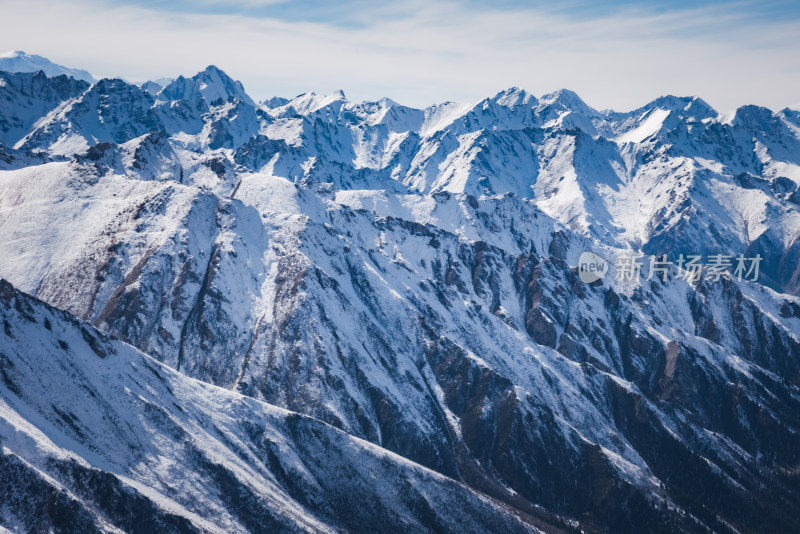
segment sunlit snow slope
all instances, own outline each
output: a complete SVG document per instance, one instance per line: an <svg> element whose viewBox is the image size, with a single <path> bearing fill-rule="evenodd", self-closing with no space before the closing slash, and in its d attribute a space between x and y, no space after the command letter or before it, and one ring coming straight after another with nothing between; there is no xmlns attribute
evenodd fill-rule
<svg viewBox="0 0 800 534"><path fill-rule="evenodd" d="M387 99L352 104L342 92L256 102L218 68L147 90L112 78L89 84L41 74L0 74L0 275L20 289L84 322L148 355L126 349L142 374L156 368L174 391L158 403L144 391L157 387L129 369L108 387L135 407L126 416L145 422L147 398L180 427L180 440L166 426L153 429L153 441L223 447L213 461L256 495L275 495L276 519L350 529L342 510L327 503L341 495L318 479L350 473L350 444L362 444L364 456L387 454L394 474L373 472L374 480L425 477L424 487L452 487L464 502L491 497L479 509L432 499L387 501L386 510L362 506L367 520L406 521L421 530L459 529L477 514L502 523L475 523L474 528L504 532L505 508L532 528L570 528L605 531L792 532L800 529L800 144L800 114L748 106L722 115L698 98L666 96L631 112L595 111L567 89L538 97L515 87L476 103L409 108ZM575 267L583 251L592 251L614 264L629 253L763 256L759 280L685 280L674 266L668 280L581 282ZM285 450L312 455L337 435L327 472L310 467L283 476L233 428L234 444L205 441L211 425L229 429L231 417L215 398L246 418L268 418ZM119 458L81 455L88 467L126 477L144 496L208 490L210 478L192 463L187 481L162 465L131 475L138 444ZM14 417L54 441L38 422L60 417L72 405L36 381L14 392L20 399L36 388L40 404ZM209 497L209 514L175 508L169 514L252 530L219 492ZM1 350L53 336L41 320L3 338ZM309 442L293 438L284 421L299 421L320 432ZM159 462L186 465L188 452L170 447ZM275 488L246 481L245 473L271 473ZM88 356L86 375L117 360ZM363 493L360 470L339 492ZM73 495L96 521L93 497ZM89 447L94 437L73 434L75 447ZM265 402L301 415L279 414ZM16 504L4 517L21 518ZM106 417L92 411L84 421Z"/></svg>

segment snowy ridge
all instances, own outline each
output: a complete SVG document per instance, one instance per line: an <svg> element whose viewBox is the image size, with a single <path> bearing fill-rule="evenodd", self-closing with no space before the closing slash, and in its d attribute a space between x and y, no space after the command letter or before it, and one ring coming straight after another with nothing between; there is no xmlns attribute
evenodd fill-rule
<svg viewBox="0 0 800 534"><path fill-rule="evenodd" d="M632 112L595 111L567 89L538 98L516 87L470 105L448 103L418 111L387 100L351 104L341 92L256 103L218 68L210 67L193 78L179 78L154 94L120 80L102 80L90 87L53 87L54 98L28 106L35 74L0 87L0 98L11 98L10 115L28 118L0 131L8 140L0 154L0 274L20 290L95 326L184 375L245 395L213 393L249 406L279 406L340 430L343 441L359 438L488 496L528 521L528 527L623 531L793 531L800 527L800 499L794 467L800 459L800 191L800 119L796 113L748 106L722 116L697 97L663 97ZM685 281L674 266L669 280L581 282L575 267L583 251L592 251L616 265L626 254L760 254L764 259L759 281ZM286 500L306 506L300 514L337 529L343 524L277 483ZM404 519L418 521L427 514L416 506ZM347 470L344 451L330 469ZM227 417L211 405L208 418ZM189 380L169 371L174 384ZM451 514L444 525L464 524ZM285 436L288 450L302 446ZM311 492L323 500L331 489ZM223 515L229 504L212 503ZM43 405L38 412L60 417Z"/></svg>
<svg viewBox="0 0 800 534"><path fill-rule="evenodd" d="M792 259L797 252L797 222L800 176L800 120L791 109L776 113L750 105L721 116L698 97L663 97L630 113L596 112L573 92L563 90L537 98L516 87L474 104L443 104L419 111L385 99L372 103L349 103L341 91L328 95L307 94L266 105L255 104L241 86L213 66L191 78L180 77L154 95L120 80L102 80L83 95L64 95L59 108L35 108L24 118L7 119L5 144L27 153L43 151L55 158L83 153L98 143L122 144L153 130L164 133L182 160L198 160L197 154L223 149L215 158L231 170L269 173L299 183L324 182L338 189L375 189L424 195L441 191L479 196L511 192L524 198L536 198L541 208L573 230L613 245L676 253L757 250L761 239L782 244L774 252L766 282L773 288L792 293L800 291ZM738 190L750 188L750 177L764 178L766 194L754 199L756 210L781 222L769 225L765 215L757 222L722 198L705 192L710 179ZM697 237L675 240L681 226L711 225L715 231L711 241ZM782 228L768 237L752 230L752 224Z"/></svg>

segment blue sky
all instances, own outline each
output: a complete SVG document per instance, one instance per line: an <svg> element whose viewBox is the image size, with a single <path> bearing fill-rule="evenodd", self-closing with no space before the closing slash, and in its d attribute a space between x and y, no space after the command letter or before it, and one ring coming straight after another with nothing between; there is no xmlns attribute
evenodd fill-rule
<svg viewBox="0 0 800 534"><path fill-rule="evenodd" d="M410 105L423 106L446 100L477 100L511 86L521 86L538 95L567 86L596 108L632 109L664 94L699 95L723 112L749 102L775 108L800 104L800 1L733 2L676 0L595 2L577 0L557 3L517 0L404 0L395 2L294 0L76 0L55 4L48 0L0 1L3 24L0 51L19 49L46 56L63 65L86 69L99 76L122 76L135 81L193 73L213 63L243 82L252 97L293 96L305 91L326 92L342 89L353 101L387 96Z"/></svg>
<svg viewBox="0 0 800 534"><path fill-rule="evenodd" d="M283 20L328 23L344 26L360 26L384 13L387 3L364 0L351 0L336 2L320 0L242 0L238 1L214 0L114 0L114 4L136 5L164 12L189 12L209 14L239 14L254 17L278 18ZM800 18L800 2L788 0L768 0L761 2L748 2L724 0L653 0L649 1L619 0L604 2L581 0L554 2L547 2L524 0L496 0L492 2L483 2L475 0L463 0L453 3L466 10L536 10L567 14L580 18L599 18L630 10L647 11L658 14L708 7L732 9L738 10L753 18L778 20L785 17ZM396 2L396 6L402 6L402 2Z"/></svg>

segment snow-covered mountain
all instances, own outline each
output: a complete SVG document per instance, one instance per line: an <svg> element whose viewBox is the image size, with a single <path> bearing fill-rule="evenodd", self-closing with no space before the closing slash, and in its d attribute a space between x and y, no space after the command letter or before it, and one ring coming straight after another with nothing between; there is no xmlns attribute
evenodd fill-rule
<svg viewBox="0 0 800 534"><path fill-rule="evenodd" d="M539 530L512 515L506 508L459 483L320 422L187 377L91 327L20 292L4 281L0 281L0 315L3 319L0 396L0 485L3 497L0 520L5 527L25 531L138 531L152 527L171 532L335 531L373 532L389 522L403 530L441 529L456 532L482 532L494 527L509 532L534 532Z"/></svg>
<svg viewBox="0 0 800 534"><path fill-rule="evenodd" d="M800 114L747 106L722 115L698 98L664 97L632 112L595 111L568 89L538 97L515 87L473 104L444 103L421 111L388 100L351 104L342 92L256 102L219 68L211 67L191 78L180 77L159 90L110 79L75 87L45 77L50 96L38 98L33 74L0 75L3 117L25 117L0 123L0 275L18 288L5 290L36 307L23 291L130 345L179 373L149 363L194 394L156 404L173 417L221 391L191 378L233 391L224 394L262 414L267 403L310 417L307 424L370 442L369 451L389 451L448 478L470 500L478 492L495 502L479 514L512 510L529 528L628 531L796 531L800 509L800 409ZM762 256L760 280L687 280L674 264L666 281L657 276L629 281L610 276L591 285L581 281L575 265L588 250L619 266L629 254ZM355 528L282 486L307 516L334 528ZM49 437L36 422L66 409L54 399L21 417ZM95 469L131 477L129 467L94 456L84 460ZM470 517L449 515L439 523L418 523L421 530L452 529ZM127 372L109 387L142 392L141 377ZM399 516L418 522L429 512L397 502ZM171 480L147 478L136 486L163 494ZM50 338L50 331L38 320L19 339ZM257 469L232 446L220 459ZM330 462L336 472L349 469L344 445ZM322 506L331 489L320 485L308 498ZM202 418L227 420L213 402ZM475 530L505 531L505 525L481 523ZM278 430L288 450L300 445ZM446 512L428 497L434 518ZM185 465L186 455L171 455L169 461ZM231 504L216 500L212 509L227 510ZM195 436L198 427L185 424L185 435Z"/></svg>
<svg viewBox="0 0 800 534"><path fill-rule="evenodd" d="M34 128L36 123L64 102L80 95L90 87L88 83L63 75L49 77L40 71L33 74L0 72L0 130L0 142L9 147L13 147Z"/></svg>
<svg viewBox="0 0 800 534"><path fill-rule="evenodd" d="M28 54L23 51L11 51L13 52L0 53L0 71L15 73L33 73L41 71L48 76L52 76L67 75L77 80L81 80L90 83L96 82L95 78L88 72L84 70L65 67L54 63L44 57L32 54Z"/></svg>

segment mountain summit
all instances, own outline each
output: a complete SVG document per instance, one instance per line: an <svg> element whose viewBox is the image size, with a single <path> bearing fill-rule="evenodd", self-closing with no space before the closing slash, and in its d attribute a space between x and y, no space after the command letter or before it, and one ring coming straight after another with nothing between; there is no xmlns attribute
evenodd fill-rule
<svg viewBox="0 0 800 534"><path fill-rule="evenodd" d="M225 73L214 65L211 65L191 78L179 77L164 87L156 98L163 100L176 100L195 101L200 98L204 99L209 103L230 98L236 98L250 105L254 105L252 99L246 94L241 82L233 80Z"/></svg>

